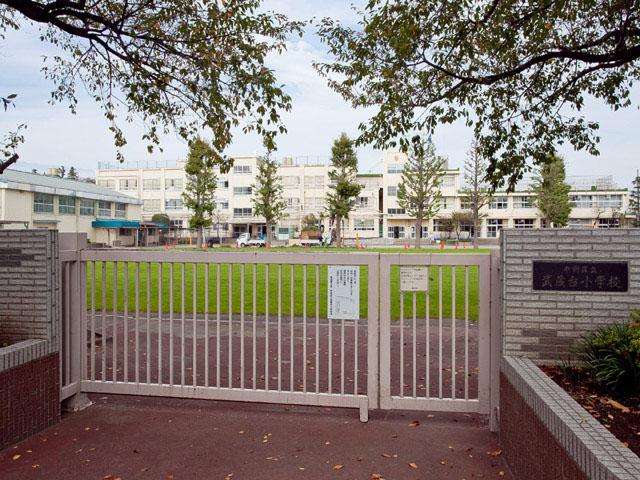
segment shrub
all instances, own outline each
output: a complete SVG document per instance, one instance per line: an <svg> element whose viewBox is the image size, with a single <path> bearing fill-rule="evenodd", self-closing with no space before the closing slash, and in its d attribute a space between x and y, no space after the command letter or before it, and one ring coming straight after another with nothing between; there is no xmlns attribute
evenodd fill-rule
<svg viewBox="0 0 640 480"><path fill-rule="evenodd" d="M632 314L632 323L614 325L602 328L584 337L580 344L580 357L585 367L599 386L612 393L628 396L640 396L640 325L637 321L638 311Z"/></svg>

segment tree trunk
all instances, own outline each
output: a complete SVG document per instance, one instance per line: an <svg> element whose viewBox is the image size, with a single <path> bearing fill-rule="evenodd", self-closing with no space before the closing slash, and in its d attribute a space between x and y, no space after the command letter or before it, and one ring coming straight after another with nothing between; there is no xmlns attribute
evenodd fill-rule
<svg viewBox="0 0 640 480"><path fill-rule="evenodd" d="M197 226L197 239L196 244L197 248L202 248L203 242L203 226L199 226L198 228Z"/></svg>
<svg viewBox="0 0 640 480"><path fill-rule="evenodd" d="M335 227L336 237L336 247L341 248L342 248L342 244L341 225L341 220L342 220L341 216L336 216L336 223Z"/></svg>
<svg viewBox="0 0 640 480"><path fill-rule="evenodd" d="M422 213L420 212L419 211L416 217L415 232L415 248L418 249L421 247L421 239L422 217Z"/></svg>
<svg viewBox="0 0 640 480"><path fill-rule="evenodd" d="M476 249L478 248L478 240L480 233L481 226L480 225L479 216L476 212L474 215L474 222L473 243L473 248Z"/></svg>
<svg viewBox="0 0 640 480"><path fill-rule="evenodd" d="M271 234L270 236L271 228L271 222L267 221L266 224L265 244L265 246L268 250L271 246Z"/></svg>

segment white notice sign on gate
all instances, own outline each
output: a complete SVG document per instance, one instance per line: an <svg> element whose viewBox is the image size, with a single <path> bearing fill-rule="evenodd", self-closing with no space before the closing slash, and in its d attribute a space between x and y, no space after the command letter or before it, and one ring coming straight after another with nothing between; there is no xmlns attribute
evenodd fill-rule
<svg viewBox="0 0 640 480"><path fill-rule="evenodd" d="M328 265L328 280L327 284L328 292L328 319L359 320L360 292L360 270L358 266L344 266Z"/></svg>
<svg viewBox="0 0 640 480"><path fill-rule="evenodd" d="M419 292L428 290L428 267L414 266L408 267L402 266L400 269L400 290L404 292Z"/></svg>

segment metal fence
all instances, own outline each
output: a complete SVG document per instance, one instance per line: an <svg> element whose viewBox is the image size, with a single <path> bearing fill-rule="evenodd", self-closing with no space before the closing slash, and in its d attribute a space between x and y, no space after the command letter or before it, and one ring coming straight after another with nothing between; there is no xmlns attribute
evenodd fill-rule
<svg viewBox="0 0 640 480"><path fill-rule="evenodd" d="M490 255L442 254L316 253L181 251L83 250L62 252L62 399L79 392L93 392L359 408L361 421L367 421L369 409L384 408L443 410L489 413L491 373L490 350ZM331 299L328 292L329 268L335 265L358 267L360 281L357 319L328 318ZM426 291L403 292L400 287L400 268L411 265L427 268Z"/></svg>

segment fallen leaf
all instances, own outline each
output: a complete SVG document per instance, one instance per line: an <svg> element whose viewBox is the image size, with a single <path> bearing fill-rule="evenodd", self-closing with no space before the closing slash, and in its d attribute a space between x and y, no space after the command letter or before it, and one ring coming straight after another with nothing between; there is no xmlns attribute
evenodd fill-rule
<svg viewBox="0 0 640 480"><path fill-rule="evenodd" d="M370 477L370 480L384 480L384 479L381 474L376 473L372 473Z"/></svg>
<svg viewBox="0 0 640 480"><path fill-rule="evenodd" d="M382 455L381 453L382 457L387 458L391 458L391 455L386 453L382 453Z"/></svg>
<svg viewBox="0 0 640 480"><path fill-rule="evenodd" d="M20 457L21 459L21 454L16 454L12 457L12 461L13 459L14 461L19 459Z"/></svg>
<svg viewBox="0 0 640 480"><path fill-rule="evenodd" d="M502 451L501 449L497 449L497 450L487 452L488 455L496 457L501 455Z"/></svg>
<svg viewBox="0 0 640 480"><path fill-rule="evenodd" d="M420 425L420 422L417 420L412 421L409 425L411 427L416 427Z"/></svg>
<svg viewBox="0 0 640 480"><path fill-rule="evenodd" d="M624 413L629 413L630 409L627 407L616 401L612 399L608 399L608 400L603 403L605 403L610 405L617 409L622 411Z"/></svg>
<svg viewBox="0 0 640 480"><path fill-rule="evenodd" d="M413 469L417 469L418 467L416 463L410 462L412 463L407 464Z"/></svg>
<svg viewBox="0 0 640 480"><path fill-rule="evenodd" d="M333 470L339 470L343 468L344 466L341 464L336 464L333 466Z"/></svg>

